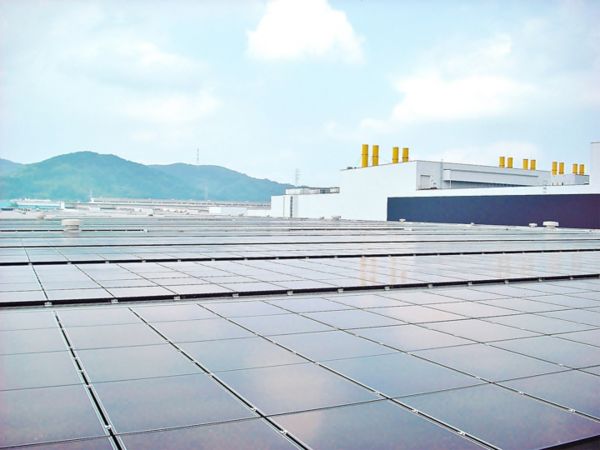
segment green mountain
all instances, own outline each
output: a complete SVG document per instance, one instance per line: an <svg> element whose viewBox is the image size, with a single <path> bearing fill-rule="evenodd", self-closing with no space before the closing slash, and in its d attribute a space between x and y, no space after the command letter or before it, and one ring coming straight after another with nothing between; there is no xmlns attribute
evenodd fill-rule
<svg viewBox="0 0 600 450"><path fill-rule="evenodd" d="M114 155L99 154L92 152L77 152L54 157L34 164L18 164L2 159L0 163L0 198L45 198L65 200L87 200L91 193L96 197L113 197L136 198L259 201L269 201L271 196L280 194L292 185L281 184L270 180L253 178L241 173L218 166L196 166L184 164L160 165L148 166L123 159Z"/></svg>
<svg viewBox="0 0 600 450"><path fill-rule="evenodd" d="M180 163L168 165L159 165L149 166L170 176L187 181L203 199L262 201L269 201L271 196L283 194L285 189L293 186L280 184L267 179L257 179L241 173L220 166L208 165L202 165L198 166ZM239 196L243 192L243 198Z"/></svg>
<svg viewBox="0 0 600 450"><path fill-rule="evenodd" d="M13 162L5 159L0 158L0 176L8 175L16 171L23 166L22 164Z"/></svg>

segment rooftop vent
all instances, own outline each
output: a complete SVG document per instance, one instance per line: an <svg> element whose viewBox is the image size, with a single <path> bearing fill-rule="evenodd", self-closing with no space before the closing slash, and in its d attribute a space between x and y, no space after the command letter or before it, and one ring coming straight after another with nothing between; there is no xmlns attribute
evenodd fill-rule
<svg viewBox="0 0 600 450"><path fill-rule="evenodd" d="M64 219L61 221L61 225L63 229L63 231L68 232L79 232L81 223L80 219Z"/></svg>

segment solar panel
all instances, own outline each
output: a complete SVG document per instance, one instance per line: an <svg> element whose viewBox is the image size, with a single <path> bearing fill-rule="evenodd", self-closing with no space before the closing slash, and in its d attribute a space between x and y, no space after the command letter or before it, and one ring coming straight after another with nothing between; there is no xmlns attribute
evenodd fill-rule
<svg viewBox="0 0 600 450"><path fill-rule="evenodd" d="M592 439L591 446L600 442L600 244L595 234L559 229L549 239L542 230L415 224L411 233L400 230L398 224L323 223L316 221L283 222L271 219L203 220L134 220L150 232L133 237L117 231L65 240L59 231L16 232L39 224L15 223L0 238L0 375L0 445L50 449L217 448L540 448ZM99 220L94 226L134 226L117 218L115 223Z"/></svg>

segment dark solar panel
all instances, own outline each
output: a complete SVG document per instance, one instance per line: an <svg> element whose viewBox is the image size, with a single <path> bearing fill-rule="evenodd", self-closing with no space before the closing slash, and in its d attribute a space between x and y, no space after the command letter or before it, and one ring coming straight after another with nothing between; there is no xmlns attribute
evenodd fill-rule
<svg viewBox="0 0 600 450"><path fill-rule="evenodd" d="M378 399L375 394L353 383L342 378L323 368L310 363L281 366L239 370L226 372L222 372L219 376L225 383L258 408L261 413L268 415L319 408L329 407Z"/></svg>
<svg viewBox="0 0 600 450"><path fill-rule="evenodd" d="M361 450L366 448L389 449L403 448L416 450L423 449L476 449L482 447L422 417L416 415L389 401L379 401L370 403L277 416L274 420L291 433L313 448L337 448Z"/></svg>
<svg viewBox="0 0 600 450"><path fill-rule="evenodd" d="M329 361L324 363L328 367L353 379L366 386L379 392L388 397L399 397L475 385L483 382L478 379L427 361L414 356L401 353L394 353L385 355Z"/></svg>
<svg viewBox="0 0 600 450"><path fill-rule="evenodd" d="M200 369L171 346L165 343L160 345L149 345L134 347L105 348L89 350L81 350L77 352L79 358L90 381L95 382L111 381L144 378L173 376L198 373Z"/></svg>
<svg viewBox="0 0 600 450"><path fill-rule="evenodd" d="M240 339L227 339L216 341L194 342L182 344L181 348L189 355L209 370L214 372L232 370L302 363L306 361L293 353L261 337Z"/></svg>
<svg viewBox="0 0 600 450"><path fill-rule="evenodd" d="M517 393L492 384L484 385L406 398L402 401L410 406L436 418L469 434L477 436L484 441L498 447L508 449L541 448L553 446L569 442L575 439L597 436L600 432L600 423Z"/></svg>
<svg viewBox="0 0 600 450"><path fill-rule="evenodd" d="M221 422L257 416L252 411L237 400L210 377L204 374L171 377L96 383L94 388L116 432L120 433Z"/></svg>
<svg viewBox="0 0 600 450"><path fill-rule="evenodd" d="M69 352L63 351L55 351L57 352L37 353L25 353L4 355L0 355L0 391L65 385L82 383L82 380L78 374L76 367Z"/></svg>
<svg viewBox="0 0 600 450"><path fill-rule="evenodd" d="M474 344L462 346L441 348L428 350L416 351L415 355L460 371L492 381L496 381L560 371L565 369L560 366L483 344Z"/></svg>
<svg viewBox="0 0 600 450"><path fill-rule="evenodd" d="M70 385L49 387L0 391L0 423L2 423L2 433L0 433L0 445L6 446L57 441L70 439L105 436L105 432L97 414L94 410L86 389L81 385Z"/></svg>
<svg viewBox="0 0 600 450"><path fill-rule="evenodd" d="M43 449L232 448L468 448L487 447L533 449L596 438L600 441L600 319L600 246L595 234L558 230L548 237L542 230L415 225L414 233L399 232L396 224L378 224L297 222L298 232L275 220L226 222L135 219L152 231L139 237L109 232L65 240L56 232L7 232L0 241L0 293L0 446L31 445ZM23 258L45 264L14 265ZM186 255L203 261L177 261Z"/></svg>
<svg viewBox="0 0 600 450"><path fill-rule="evenodd" d="M277 336L273 338L275 342L314 361L321 361L344 358L351 358L365 356L375 355L394 352L393 350L353 335L340 331L327 331L329 332L312 333L292 334Z"/></svg>
<svg viewBox="0 0 600 450"><path fill-rule="evenodd" d="M168 339L174 342L188 342L250 337L253 335L241 327L222 318L208 319L184 321L164 322L157 322L152 325Z"/></svg>
<svg viewBox="0 0 600 450"><path fill-rule="evenodd" d="M183 428L172 430L122 435L120 439L127 448L134 449L156 450L173 449L189 450L202 449L241 450L267 449L272 450L291 450L299 448L291 440L287 439L264 420L258 419L250 419L241 421L211 425Z"/></svg>
<svg viewBox="0 0 600 450"><path fill-rule="evenodd" d="M503 382L502 384L511 388L565 407L594 417L600 420L600 377L594 376L587 373L575 370Z"/></svg>

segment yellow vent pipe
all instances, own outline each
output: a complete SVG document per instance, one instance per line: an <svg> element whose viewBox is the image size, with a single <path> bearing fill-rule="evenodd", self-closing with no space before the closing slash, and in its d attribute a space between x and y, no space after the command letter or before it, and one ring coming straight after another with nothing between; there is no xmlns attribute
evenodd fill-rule
<svg viewBox="0 0 600 450"><path fill-rule="evenodd" d="M377 145L373 145L372 160L372 166L378 166L379 164L379 146Z"/></svg>
<svg viewBox="0 0 600 450"><path fill-rule="evenodd" d="M363 168L368 167L369 148L368 144L363 144L362 147L361 166Z"/></svg>
<svg viewBox="0 0 600 450"><path fill-rule="evenodd" d="M402 151L402 162L405 163L409 161L409 148L405 147Z"/></svg>
<svg viewBox="0 0 600 450"><path fill-rule="evenodd" d="M498 166L501 168L510 168L510 169L514 168L514 157L499 156L499 161ZM537 162L535 159L524 158L522 161L522 170L530 170L535 171Z"/></svg>
<svg viewBox="0 0 600 450"><path fill-rule="evenodd" d="M583 164L572 163L572 174L577 175L585 175L585 165Z"/></svg>
<svg viewBox="0 0 600 450"><path fill-rule="evenodd" d="M362 144L361 167L364 168L369 166L369 144ZM371 166L379 166L379 145L372 145ZM400 147L393 147L392 154L392 163L396 164L400 162ZM409 148L406 147L402 149L402 162L409 162Z"/></svg>

